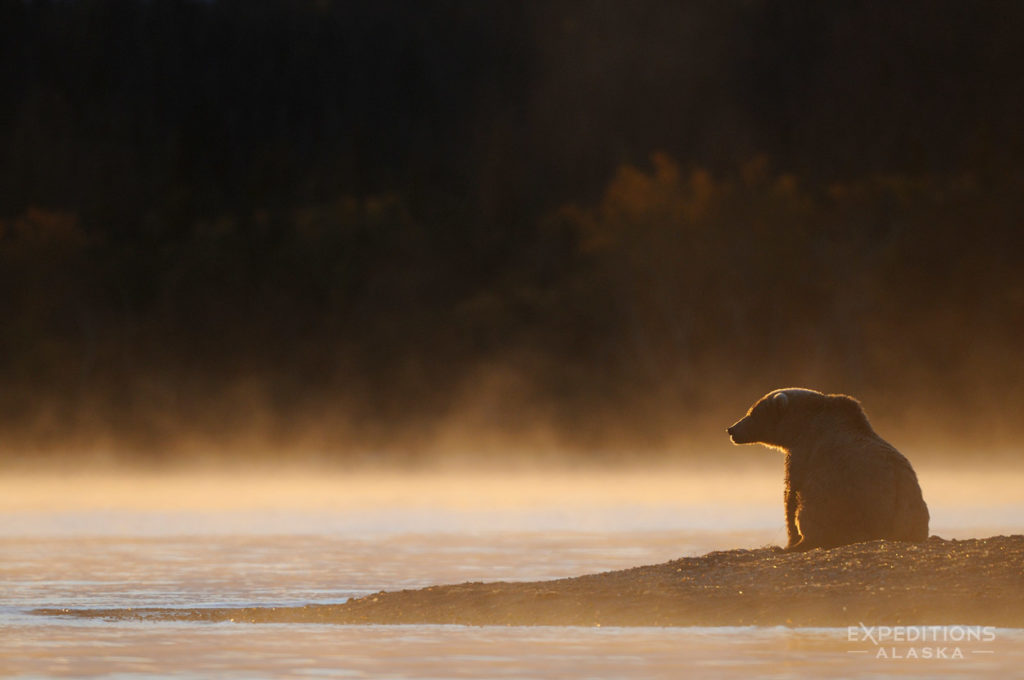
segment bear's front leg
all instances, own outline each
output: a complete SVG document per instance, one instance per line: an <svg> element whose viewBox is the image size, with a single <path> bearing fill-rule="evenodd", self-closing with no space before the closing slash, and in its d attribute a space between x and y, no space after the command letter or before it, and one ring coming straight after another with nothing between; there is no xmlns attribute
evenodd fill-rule
<svg viewBox="0 0 1024 680"><path fill-rule="evenodd" d="M805 538L800 538L796 543L792 543L783 549L783 552L801 552L808 551L816 547L808 542Z"/></svg>
<svg viewBox="0 0 1024 680"><path fill-rule="evenodd" d="M791 550L802 541L802 537L796 523L797 495L787 480L784 495L786 514L787 533L788 541L785 550Z"/></svg>

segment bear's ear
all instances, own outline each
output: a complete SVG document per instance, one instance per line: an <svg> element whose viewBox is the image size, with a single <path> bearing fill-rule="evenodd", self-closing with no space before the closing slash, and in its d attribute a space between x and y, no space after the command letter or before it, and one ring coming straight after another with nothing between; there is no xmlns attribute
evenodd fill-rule
<svg viewBox="0 0 1024 680"><path fill-rule="evenodd" d="M772 399L772 405L778 413L782 413L786 409L789 400L788 395L784 392L777 392Z"/></svg>

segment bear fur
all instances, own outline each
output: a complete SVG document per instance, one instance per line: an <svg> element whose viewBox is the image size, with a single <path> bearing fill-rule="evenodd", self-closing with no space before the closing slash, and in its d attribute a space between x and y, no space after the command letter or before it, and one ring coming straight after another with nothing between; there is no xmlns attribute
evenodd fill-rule
<svg viewBox="0 0 1024 680"><path fill-rule="evenodd" d="M907 459L873 430L859 402L848 396L798 388L787 388L770 392L754 404L745 417L726 430L735 444L761 444L785 452L785 502L788 539L785 551L801 551L879 539L920 542L927 538L929 515L915 472Z"/></svg>

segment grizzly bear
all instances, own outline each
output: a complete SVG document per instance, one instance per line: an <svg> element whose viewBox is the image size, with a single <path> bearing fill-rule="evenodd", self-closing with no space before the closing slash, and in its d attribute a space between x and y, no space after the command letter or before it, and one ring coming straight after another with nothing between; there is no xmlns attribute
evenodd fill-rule
<svg viewBox="0 0 1024 680"><path fill-rule="evenodd" d="M784 496L788 537L787 551L801 551L879 539L917 542L927 539L929 515L916 475L908 460L892 446L875 433L858 401L845 395L823 393L801 388L789 388L771 391L752 406L746 416L727 429L734 444L760 444L783 451L785 455L785 485Z"/></svg>

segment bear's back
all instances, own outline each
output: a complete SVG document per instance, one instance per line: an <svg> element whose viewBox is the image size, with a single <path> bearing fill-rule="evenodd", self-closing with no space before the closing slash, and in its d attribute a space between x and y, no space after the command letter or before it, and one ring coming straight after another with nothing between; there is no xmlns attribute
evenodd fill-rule
<svg viewBox="0 0 1024 680"><path fill-rule="evenodd" d="M882 538L893 540L919 541L927 538L929 516L916 475L908 459L890 444L872 431L836 432L824 441L791 450L796 485L807 505L816 507L821 530L832 535L826 541L835 545Z"/></svg>

